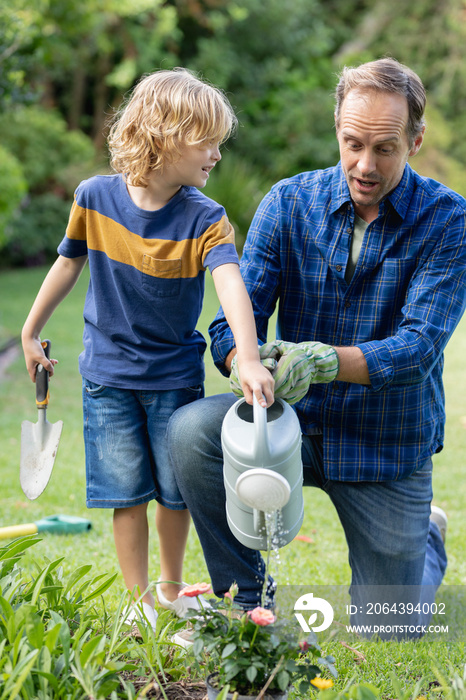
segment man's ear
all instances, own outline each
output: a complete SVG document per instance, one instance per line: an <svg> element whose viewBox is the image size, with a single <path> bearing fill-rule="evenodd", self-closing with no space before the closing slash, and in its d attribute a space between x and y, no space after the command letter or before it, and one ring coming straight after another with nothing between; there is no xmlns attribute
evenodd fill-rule
<svg viewBox="0 0 466 700"><path fill-rule="evenodd" d="M425 126L423 126L421 131L416 138L412 147L409 153L409 157L414 156L418 153L422 145L425 132Z"/></svg>

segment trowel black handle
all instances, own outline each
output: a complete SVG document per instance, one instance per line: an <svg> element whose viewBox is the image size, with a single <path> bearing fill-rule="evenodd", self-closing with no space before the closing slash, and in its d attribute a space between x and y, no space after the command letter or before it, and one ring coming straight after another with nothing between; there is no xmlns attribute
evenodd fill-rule
<svg viewBox="0 0 466 700"><path fill-rule="evenodd" d="M42 364L38 364L36 371L36 404L38 408L46 408L49 401L49 372L44 368ZM49 360L50 356L50 349L51 345L50 340L45 340L41 342L45 355Z"/></svg>

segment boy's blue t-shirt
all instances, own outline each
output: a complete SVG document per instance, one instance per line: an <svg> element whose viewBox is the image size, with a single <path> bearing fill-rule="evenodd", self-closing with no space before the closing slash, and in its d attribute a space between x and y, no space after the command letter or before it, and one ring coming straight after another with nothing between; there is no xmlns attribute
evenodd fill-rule
<svg viewBox="0 0 466 700"><path fill-rule="evenodd" d="M108 386L133 389L172 389L199 385L204 379L203 355L206 347L205 339L196 329L203 302L205 270L227 263L238 263L233 229L223 208L193 187L183 187L161 210L149 211L138 208L132 201L122 175L94 176L77 187L65 237L58 248L58 254L70 258L88 255L90 271L90 282L84 306L84 350L79 359L80 372L86 379Z"/></svg>

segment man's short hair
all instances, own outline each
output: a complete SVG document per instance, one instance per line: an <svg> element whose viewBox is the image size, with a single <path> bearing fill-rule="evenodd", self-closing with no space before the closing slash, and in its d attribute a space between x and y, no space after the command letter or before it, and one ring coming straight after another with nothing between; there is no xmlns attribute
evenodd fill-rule
<svg viewBox="0 0 466 700"><path fill-rule="evenodd" d="M418 75L408 67L391 58L383 58L378 60L366 63L356 67L344 67L340 75L335 94L336 99L335 116L336 126L338 130L342 104L349 91L353 89L383 91L402 95L407 99L408 107L407 135L411 147L425 125L424 114L426 99L425 89Z"/></svg>

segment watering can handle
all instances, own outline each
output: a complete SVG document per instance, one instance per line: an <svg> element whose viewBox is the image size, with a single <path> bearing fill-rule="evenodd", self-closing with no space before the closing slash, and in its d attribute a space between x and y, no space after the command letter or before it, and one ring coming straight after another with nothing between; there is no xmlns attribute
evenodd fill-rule
<svg viewBox="0 0 466 700"><path fill-rule="evenodd" d="M267 408L262 407L254 394L253 400L254 438L255 440L254 449L256 461L256 466L266 466L270 465L270 453L268 440L267 417Z"/></svg>

